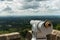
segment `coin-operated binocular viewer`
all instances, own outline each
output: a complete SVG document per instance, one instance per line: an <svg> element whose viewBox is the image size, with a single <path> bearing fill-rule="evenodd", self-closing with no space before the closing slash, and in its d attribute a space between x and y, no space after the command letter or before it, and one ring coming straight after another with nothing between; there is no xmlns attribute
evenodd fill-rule
<svg viewBox="0 0 60 40"><path fill-rule="evenodd" d="M52 30L53 30L53 26L51 22L47 20L46 21L36 20L31 20L30 23L32 26L32 39L30 40L47 40L47 39L46 35L51 34Z"/></svg>

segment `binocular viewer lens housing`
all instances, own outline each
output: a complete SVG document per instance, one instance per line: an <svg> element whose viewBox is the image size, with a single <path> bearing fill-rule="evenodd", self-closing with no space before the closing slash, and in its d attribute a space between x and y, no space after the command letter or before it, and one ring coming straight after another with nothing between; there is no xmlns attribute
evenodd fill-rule
<svg viewBox="0 0 60 40"><path fill-rule="evenodd" d="M52 26L50 25L52 25L50 21L46 21L44 24L44 26L47 28Z"/></svg>
<svg viewBox="0 0 60 40"><path fill-rule="evenodd" d="M51 26L51 24L48 24L48 26Z"/></svg>

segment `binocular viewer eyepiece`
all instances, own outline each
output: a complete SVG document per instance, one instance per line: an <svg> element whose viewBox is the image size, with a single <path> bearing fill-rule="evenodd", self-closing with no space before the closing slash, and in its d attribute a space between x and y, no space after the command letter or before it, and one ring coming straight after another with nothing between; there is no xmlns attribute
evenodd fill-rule
<svg viewBox="0 0 60 40"><path fill-rule="evenodd" d="M51 24L48 24L48 26L51 26Z"/></svg>
<svg viewBox="0 0 60 40"><path fill-rule="evenodd" d="M46 28L51 27L52 23L49 21L45 21L44 25Z"/></svg>

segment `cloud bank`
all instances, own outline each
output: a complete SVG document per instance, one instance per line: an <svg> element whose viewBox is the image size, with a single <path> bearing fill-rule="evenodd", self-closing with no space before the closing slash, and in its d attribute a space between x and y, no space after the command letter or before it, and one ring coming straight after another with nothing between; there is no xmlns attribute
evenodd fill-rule
<svg viewBox="0 0 60 40"><path fill-rule="evenodd" d="M60 0L9 0L11 1L7 0L0 0L0 17L1 15L4 16L4 14L7 15L13 16L17 16L20 15L18 16L25 15L60 15ZM57 13L59 14L56 14Z"/></svg>

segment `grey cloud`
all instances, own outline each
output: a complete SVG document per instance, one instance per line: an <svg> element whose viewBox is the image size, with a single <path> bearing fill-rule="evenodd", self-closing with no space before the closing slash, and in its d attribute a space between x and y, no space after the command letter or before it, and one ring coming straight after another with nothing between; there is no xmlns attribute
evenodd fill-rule
<svg viewBox="0 0 60 40"><path fill-rule="evenodd" d="M14 12L11 7L8 6L1 11L1 12L5 12L14 13Z"/></svg>
<svg viewBox="0 0 60 40"><path fill-rule="evenodd" d="M38 1L49 1L47 0L35 0Z"/></svg>
<svg viewBox="0 0 60 40"><path fill-rule="evenodd" d="M2 10L4 11L11 11L12 9L8 6L4 9Z"/></svg>
<svg viewBox="0 0 60 40"><path fill-rule="evenodd" d="M9 1L14 1L12 0L6 0Z"/></svg>
<svg viewBox="0 0 60 40"><path fill-rule="evenodd" d="M22 9L37 9L39 7L39 3L37 2L33 2L29 3L23 4Z"/></svg>
<svg viewBox="0 0 60 40"><path fill-rule="evenodd" d="M23 0L26 2L30 2L34 0L32 0Z"/></svg>
<svg viewBox="0 0 60 40"><path fill-rule="evenodd" d="M24 5L23 8L26 9L31 9L29 8L34 9L35 9L39 7L38 5Z"/></svg>
<svg viewBox="0 0 60 40"><path fill-rule="evenodd" d="M4 0L0 0L1 1L6 1Z"/></svg>
<svg viewBox="0 0 60 40"><path fill-rule="evenodd" d="M12 0L0 0L1 1L14 1Z"/></svg>

